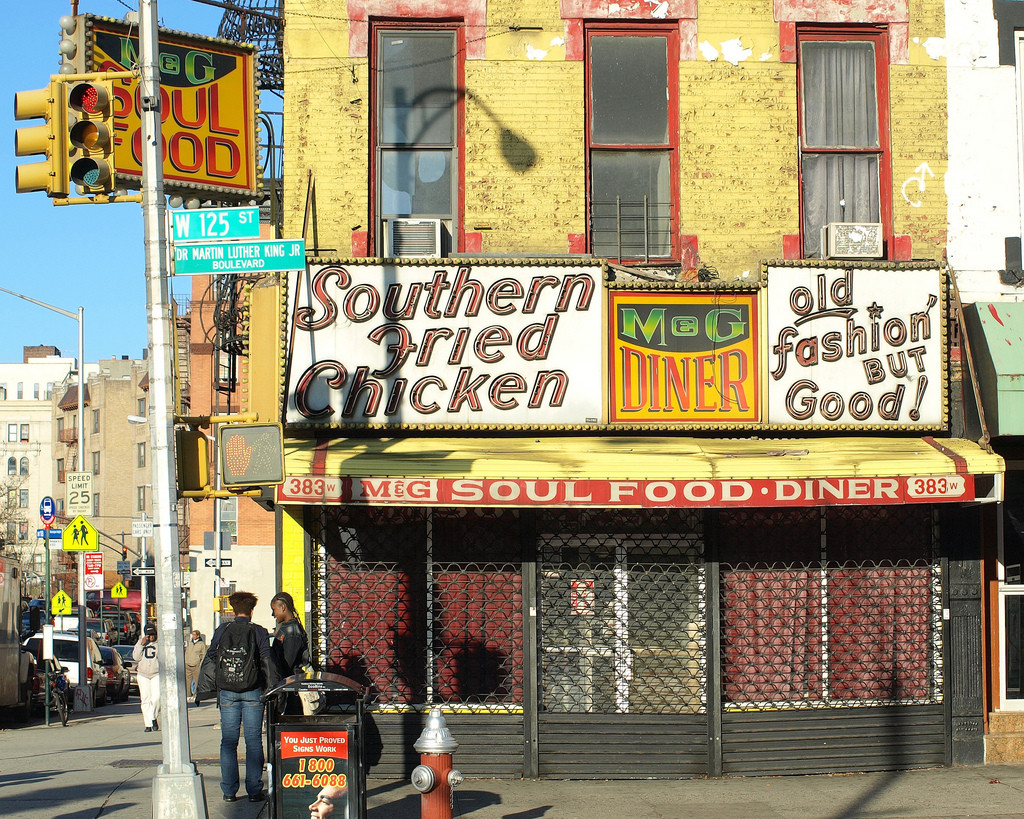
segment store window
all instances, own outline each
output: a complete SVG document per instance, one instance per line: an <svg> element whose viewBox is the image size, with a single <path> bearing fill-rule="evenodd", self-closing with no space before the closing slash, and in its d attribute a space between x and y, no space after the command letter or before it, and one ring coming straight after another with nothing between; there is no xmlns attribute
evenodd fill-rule
<svg viewBox="0 0 1024 819"><path fill-rule="evenodd" d="M665 260L678 258L678 85L678 36L676 28L626 28L595 24L587 30L587 68L588 200L591 250L595 256L625 260Z"/></svg>
<svg viewBox="0 0 1024 819"><path fill-rule="evenodd" d="M882 223L882 235L887 241L892 236L890 155L889 148L888 39L885 30L807 28L798 30L798 47L801 219L804 258L822 257L822 229L832 222Z"/></svg>
<svg viewBox="0 0 1024 819"><path fill-rule="evenodd" d="M458 186L459 177L462 100L458 90L463 50L459 46L461 32L431 25L412 30L377 27L374 38L375 162L376 243L378 256L406 255L402 242L413 235L413 228L425 228L416 243L439 241L437 256L446 255L457 247L460 228ZM431 220L440 220L436 236L430 236Z"/></svg>

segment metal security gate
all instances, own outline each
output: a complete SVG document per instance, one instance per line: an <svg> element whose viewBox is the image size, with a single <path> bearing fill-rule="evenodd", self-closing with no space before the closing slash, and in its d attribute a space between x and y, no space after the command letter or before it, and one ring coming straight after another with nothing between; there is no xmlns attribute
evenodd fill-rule
<svg viewBox="0 0 1024 819"><path fill-rule="evenodd" d="M412 749L425 708L440 704L459 743L458 765L480 777L638 778L903 768L944 764L947 734L943 700L941 579L937 528L929 506L778 510L438 509L334 507L311 510L312 636L323 665L369 685L374 692L368 759L373 776L405 776L419 760Z"/></svg>
<svg viewBox="0 0 1024 819"><path fill-rule="evenodd" d="M722 774L796 773L877 770L944 765L946 736L942 691L942 596L937 527L928 506L899 506L720 513L719 522L721 613Z"/></svg>

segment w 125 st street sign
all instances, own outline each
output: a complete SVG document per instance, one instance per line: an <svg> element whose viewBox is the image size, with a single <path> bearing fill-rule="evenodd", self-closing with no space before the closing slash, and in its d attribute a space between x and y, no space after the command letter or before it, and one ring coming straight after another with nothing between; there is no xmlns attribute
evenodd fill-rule
<svg viewBox="0 0 1024 819"><path fill-rule="evenodd" d="M254 272L281 272L305 269L305 240L288 240L272 241L257 241L200 242L176 245L174 249L174 275L200 275Z"/></svg>
<svg viewBox="0 0 1024 819"><path fill-rule="evenodd" d="M259 239L260 221L258 207L238 207L236 208L209 208L174 211L171 215L173 239L176 244L196 242L209 242L213 240L232 240Z"/></svg>

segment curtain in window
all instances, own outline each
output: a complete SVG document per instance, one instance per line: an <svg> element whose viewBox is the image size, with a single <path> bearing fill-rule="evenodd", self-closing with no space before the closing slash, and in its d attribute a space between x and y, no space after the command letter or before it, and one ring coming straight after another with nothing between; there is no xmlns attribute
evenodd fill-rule
<svg viewBox="0 0 1024 819"><path fill-rule="evenodd" d="M803 222L805 256L821 255L820 230L828 222L880 222L877 90L875 80L875 54L873 42L812 41L801 44L801 76L804 122L801 174L803 190ZM864 153L817 153L815 149L860 150Z"/></svg>

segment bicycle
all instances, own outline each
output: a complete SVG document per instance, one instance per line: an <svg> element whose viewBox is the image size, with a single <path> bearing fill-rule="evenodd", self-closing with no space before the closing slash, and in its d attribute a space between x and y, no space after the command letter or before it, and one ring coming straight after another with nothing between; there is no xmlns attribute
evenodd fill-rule
<svg viewBox="0 0 1024 819"><path fill-rule="evenodd" d="M68 698L70 687L65 671L53 658L46 661L46 668L43 675L45 682L49 688L49 709L58 715L63 726L68 724L69 705ZM45 692L40 696L45 708Z"/></svg>

